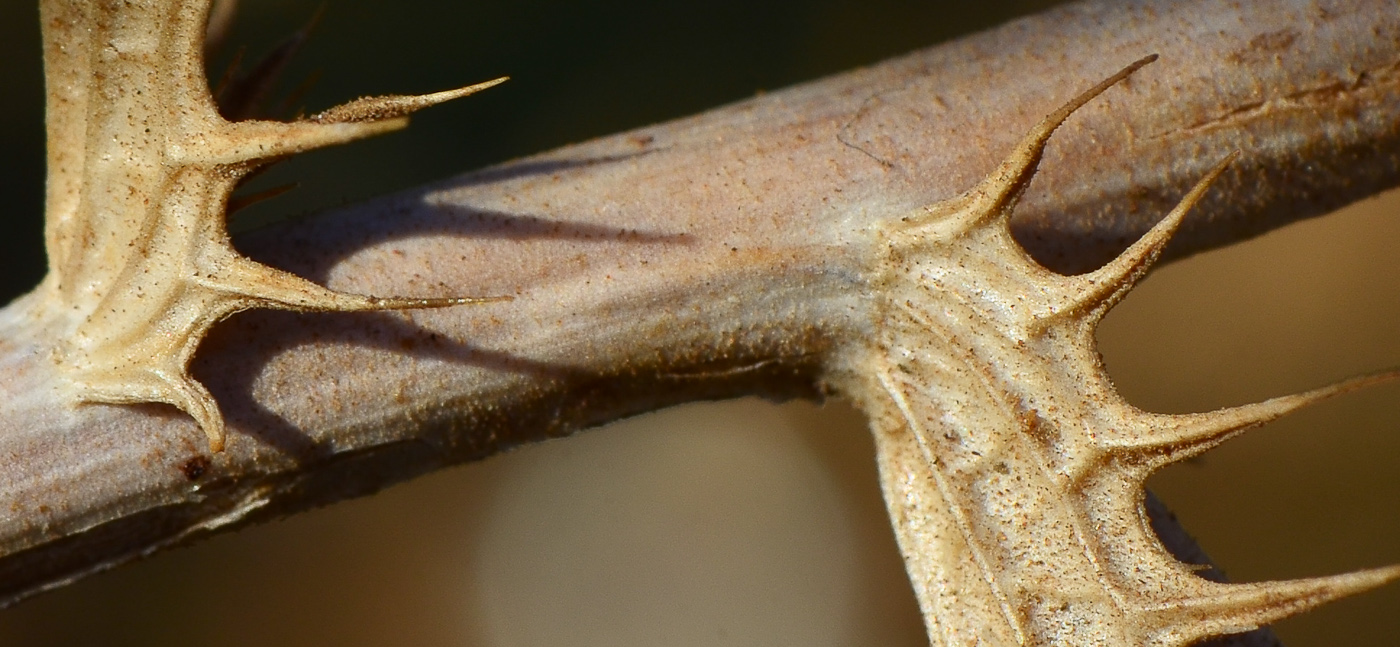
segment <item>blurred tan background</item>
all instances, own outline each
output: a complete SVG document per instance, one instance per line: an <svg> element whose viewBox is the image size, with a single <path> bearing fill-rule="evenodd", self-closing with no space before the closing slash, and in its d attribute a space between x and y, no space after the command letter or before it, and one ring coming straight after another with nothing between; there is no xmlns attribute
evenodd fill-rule
<svg viewBox="0 0 1400 647"><path fill-rule="evenodd" d="M711 646L918 646L926 643L879 498L870 444L859 416L844 406L737 402L677 408L434 475L382 493L157 556L0 612L0 645L242 645ZM363 197L579 139L675 116L913 49L1035 9L1047 2L983 2L975 9L913 0L665 3L336 0L292 76L325 71L307 103L314 109L363 93L430 90L510 72L509 86L425 115L410 132L288 165L266 182L302 181L298 192L264 207L264 219ZM1155 274L1109 318L1099 336L1110 370L1131 402L1158 411L1203 410L1311 387L1355 373L1400 365L1399 193L1171 266ZM1237 581L1315 575L1400 561L1400 387L1381 387L1292 416L1156 478L1153 486ZM0 75L12 99L0 104L7 169L0 181L15 229L0 239L15 293L37 279L43 160L37 18L28 0L12 0L0 8ZM1278 630L1290 647L1394 645L1400 635L1399 585L1286 622ZM256 56L313 13L315 2L249 1L233 38Z"/></svg>

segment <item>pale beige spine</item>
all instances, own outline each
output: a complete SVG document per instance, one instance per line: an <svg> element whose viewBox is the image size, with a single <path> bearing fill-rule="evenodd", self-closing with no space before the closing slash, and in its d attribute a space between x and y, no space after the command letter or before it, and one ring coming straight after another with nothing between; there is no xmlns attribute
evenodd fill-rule
<svg viewBox="0 0 1400 647"><path fill-rule="evenodd" d="M1140 411L1117 395L1095 349L1094 331L1100 319L1144 276L1190 208L1235 156L1223 161L1144 237L1100 270L1078 276L1057 275L1037 265L1012 238L1008 225L1013 206L1032 178L1049 136L1074 110L1155 58L1145 58L1080 95L1042 121L988 177L970 191L877 227L884 253L877 271L876 335L848 391L871 417L887 504L934 647L1068 647L1119 646L1184 647L1206 637L1246 631L1400 577L1400 566L1290 582L1223 584L1205 580L1165 551L1150 528L1143 504L1145 478L1158 467L1199 454L1243 430L1332 395L1396 377L1394 373L1356 379L1299 395L1204 414L1164 415Z"/></svg>
<svg viewBox="0 0 1400 647"><path fill-rule="evenodd" d="M187 373L187 365L211 325L238 311L257 307L305 311L353 311L441 307L495 300L490 298L378 298L336 292L240 256L229 243L225 214L230 195L241 178L264 164L316 148L338 144L402 128L407 113L496 85L503 79L420 97L387 96L360 99L298 122L226 121L216 108L205 77L203 49L210 0L134 0L118 3L83 0L43 0L41 9L47 44L49 165L46 240L51 270L39 292L45 317L62 332L53 356L71 401L114 403L168 402L193 416L207 435L211 451L221 451L225 441L223 417L210 393Z"/></svg>

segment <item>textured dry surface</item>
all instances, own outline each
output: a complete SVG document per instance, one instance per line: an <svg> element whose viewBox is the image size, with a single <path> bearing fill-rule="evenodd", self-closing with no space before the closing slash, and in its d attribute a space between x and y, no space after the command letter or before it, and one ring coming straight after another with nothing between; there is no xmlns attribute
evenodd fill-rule
<svg viewBox="0 0 1400 647"><path fill-rule="evenodd" d="M212 325L237 312L257 307L301 311L362 311L453 306L493 300L477 298L380 298L338 293L241 256L231 246L226 223L231 194L243 179L271 162L316 148L340 144L403 127L407 113L497 85L501 80L421 97L366 97L293 123L224 119L207 83L203 55L210 2L128 2L117 4L55 0L41 3L48 93L49 176L45 234L50 272L31 298L32 324L59 340L51 353L61 396L73 403L170 404L192 416L204 430L213 453L224 447L224 419L208 391L188 375L188 364Z"/></svg>
<svg viewBox="0 0 1400 647"><path fill-rule="evenodd" d="M989 167L996 148L1033 121L1043 89L1015 87L1022 100L984 99L1003 113L954 106L953 113L1001 116L978 128L933 129L934 136L967 138L965 147L941 147L927 129L906 138L899 121L880 111L928 104L907 91L968 87L929 71L978 80L1025 72L1059 87L1034 58L1012 70L1003 60L978 58L992 36L1027 44L1028 52L1062 51L1025 37L1022 26L817 88L768 97L709 118L559 153L553 157L366 208L348 219L313 222L260 252L270 258L300 257L298 271L314 279L376 275L346 282L369 293L422 293L424 285L453 293L481 292L480 283L518 291L527 298L495 312L415 318L361 318L297 331L293 319L249 318L207 360L227 372L210 380L247 442L244 449L215 460L200 492L188 490L190 456L169 453L190 431L178 417L97 407L50 414L45 438L15 435L37 478L14 484L11 510L32 511L10 537L12 551L143 509L164 523L138 519L83 535L81 541L110 542L113 557L208 526L234 521L272 501L265 513L349 494L388 479L667 401L768 388L782 394L807 393L824 349L862 331L842 314L860 309L861 223L952 193ZM1303 155L1314 170L1347 167L1345 177L1313 172L1277 191L1254 177L1228 176L1221 191L1247 208L1232 211L1217 203L1202 211L1232 235L1300 216L1393 181L1394 158L1382 144L1394 138L1392 87L1394 24L1380 5L1313 15L1274 11L1270 28L1319 21L1304 39L1335 37L1349 60L1295 68L1269 60L1252 79L1273 78L1262 101L1257 87L1236 88L1223 119L1208 119L1221 97L1190 104L1192 70L1209 79L1214 68L1187 66L1138 88L1159 98L1141 123L1104 114L1083 129L1099 130L1079 154L1104 162L1098 143L1128 136L1113 123L1184 134L1125 149L1144 158L1119 168L1160 170L1130 189L1088 174L1077 179L1134 205L1176 192L1243 131L1259 145L1243 168L1281 176L1300 173ZM1159 211L1092 220L1084 226L1108 241L1129 240ZM1075 43L1075 26L1102 28L1100 10L1065 10L1039 32ZM1289 128L1344 123L1321 150L1289 150ZM1200 39L1206 61L1248 50L1263 33L1241 29L1232 42ZM1075 245L1045 235L1034 201L1025 212L1044 259ZM1165 44L1124 31L1122 50L1168 50ZM17 389L37 388L46 378L19 359ZM512 243L468 241L450 235L499 231ZM413 259L469 259L454 272ZM943 73L937 58L985 62ZM353 383L368 361L382 367L366 385ZM884 83L896 97L873 102L869 86ZM44 503L56 490L44 484L63 483L61 511ZM1309 92L1330 87L1321 113ZM307 394L305 383L334 385L319 394ZM232 355L242 355L256 365L242 370ZM783 180L784 172L799 174L811 184ZM1190 246L1210 240L1187 231ZM43 343L18 333L19 345ZM920 154L920 145L951 155ZM1244 215L1238 227L1219 221ZM331 460L359 455L364 463ZM90 494L68 486L90 483Z"/></svg>
<svg viewBox="0 0 1400 647"><path fill-rule="evenodd" d="M1156 415L1131 406L1117 394L1096 350L1095 332L1102 318L1144 277L1192 207L1236 156L1228 156L1146 235L1105 266L1077 277L1054 274L1030 259L1012 237L1009 222L1051 135L1073 111L1152 59L1144 59L1077 98L1041 122L987 178L964 194L874 226L885 252L870 281L877 298L871 343L845 367L850 380L840 385L872 419L886 500L933 645L1139 645L1183 647L1207 638L1249 631L1342 597L1371 589L1400 577L1400 567L1288 582L1229 584L1213 582L1163 548L1144 501L1146 478L1168 465L1194 457L1245 430L1331 396L1397 377L1393 374L1360 378L1303 394L1201 414Z"/></svg>
<svg viewBox="0 0 1400 647"><path fill-rule="evenodd" d="M377 494L230 533L93 577L0 612L0 642L11 647L87 644L183 645L195 634L210 647L336 645L370 647L407 642L436 645L711 646L720 640L775 647L923 647L928 643L879 490L867 420L840 401L778 405L747 399L673 408L420 478ZM1400 341L1392 336L1399 295L1400 193L1282 229L1253 241L1171 264L1155 272L1105 319L1099 337L1111 375L1130 401L1152 411L1202 411L1308 388L1348 375L1400 364ZM1400 500L1392 496L1400 449L1395 385L1337 399L1269 424L1149 482L1236 582L1305 577L1400 561ZM1287 647L1391 647L1399 625L1400 587L1391 586L1286 620L1276 628Z"/></svg>

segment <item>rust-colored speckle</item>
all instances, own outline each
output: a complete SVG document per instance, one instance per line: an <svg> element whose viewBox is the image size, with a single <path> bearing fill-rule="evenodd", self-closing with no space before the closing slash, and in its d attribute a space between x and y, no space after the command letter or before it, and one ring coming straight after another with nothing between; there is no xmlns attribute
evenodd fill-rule
<svg viewBox="0 0 1400 647"><path fill-rule="evenodd" d="M1228 60L1235 63L1239 63L1253 59L1267 59L1277 57L1289 50L1299 36L1299 32L1291 28L1287 28L1258 35L1250 40L1245 47L1230 54Z"/></svg>
<svg viewBox="0 0 1400 647"><path fill-rule="evenodd" d="M1249 47L1256 50L1265 51L1282 51L1290 47L1298 37L1298 32L1292 29L1284 29L1260 35L1250 40Z"/></svg>
<svg viewBox="0 0 1400 647"><path fill-rule="evenodd" d="M181 470L185 477L190 481L196 481L206 474L211 466L211 461L205 456L201 455L197 455L184 462L181 466Z"/></svg>

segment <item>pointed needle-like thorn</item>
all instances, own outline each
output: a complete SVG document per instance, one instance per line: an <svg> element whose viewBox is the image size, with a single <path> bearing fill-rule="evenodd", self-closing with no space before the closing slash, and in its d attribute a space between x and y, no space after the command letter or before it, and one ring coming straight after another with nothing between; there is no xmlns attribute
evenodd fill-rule
<svg viewBox="0 0 1400 647"><path fill-rule="evenodd" d="M501 77L492 80L460 88L423 95L391 95L361 98L311 116L308 121L322 124L379 121L406 116L416 111L449 101L465 97L505 82L510 77Z"/></svg>
<svg viewBox="0 0 1400 647"><path fill-rule="evenodd" d="M367 309L376 310L396 310L442 308L463 305L513 301L515 297L506 295L497 296L432 298L411 298L395 297L391 298L371 297L365 297Z"/></svg>
<svg viewBox="0 0 1400 647"><path fill-rule="evenodd" d="M1152 433L1140 442L1116 445L1109 451L1129 458L1128 463L1136 466L1142 477L1166 465L1196 456L1247 430L1327 399L1372 386L1393 382L1400 378L1400 369L1356 377L1304 392L1277 397L1264 401L1203 413L1168 415L1153 415L1152 419L1165 422L1160 426L1151 423Z"/></svg>
<svg viewBox="0 0 1400 647"><path fill-rule="evenodd" d="M1332 601L1367 591L1400 579L1400 564L1332 576L1284 581L1276 581L1245 584L1212 584L1207 587L1215 592L1206 596L1173 601L1159 612L1165 632L1173 638L1168 641L1157 641L1153 644L1190 645L1203 638L1251 630L1315 608Z"/></svg>
<svg viewBox="0 0 1400 647"><path fill-rule="evenodd" d="M475 296L440 298L376 297L338 292L289 273L257 263L240 256L231 255L226 258L220 271L198 280L201 286L252 306L307 312L341 311L345 312L403 309L440 308L462 305L514 300L512 296Z"/></svg>
<svg viewBox="0 0 1400 647"><path fill-rule="evenodd" d="M1079 318L1099 319L1123 298L1145 276L1182 223L1187 213L1203 197L1210 186L1241 153L1235 150L1215 166L1180 200L1176 207L1143 236L1116 258L1094 272L1068 279L1066 285L1077 305L1065 308L1061 314L1071 314Z"/></svg>
<svg viewBox="0 0 1400 647"><path fill-rule="evenodd" d="M1134 62L1080 94L1047 116L1027 133L1000 166L970 192L971 202L967 213L973 214L977 221L965 224L970 226L999 217L1003 220L1009 219L1011 206L1024 190L1034 174L1050 136L1071 114L1112 86L1120 82L1141 68L1157 60L1158 54L1152 54Z"/></svg>
<svg viewBox="0 0 1400 647"><path fill-rule="evenodd" d="M245 121L226 123L221 134L211 135L203 147L172 151L171 162L193 164L247 165L250 171L258 165L311 150L342 144L397 130L407 126L407 119L398 119L352 123L318 123L307 121L287 123L267 121Z"/></svg>

